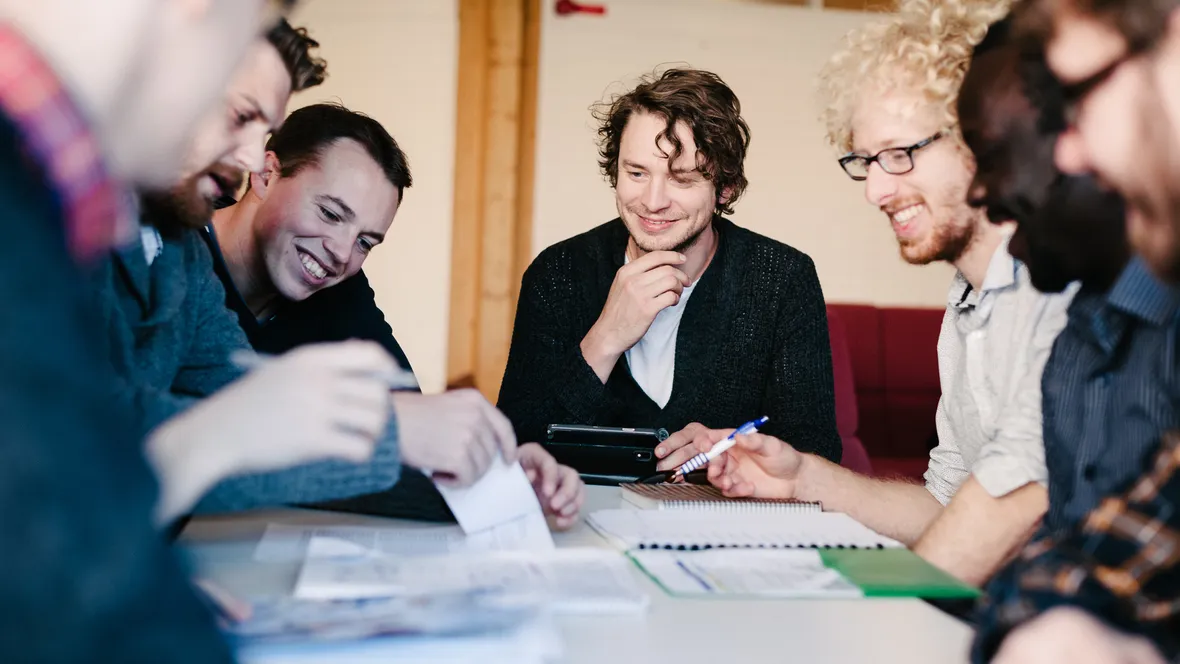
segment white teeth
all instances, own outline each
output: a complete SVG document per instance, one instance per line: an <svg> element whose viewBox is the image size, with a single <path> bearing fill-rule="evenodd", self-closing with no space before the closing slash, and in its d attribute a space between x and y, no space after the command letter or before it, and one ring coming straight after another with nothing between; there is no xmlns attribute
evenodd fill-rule
<svg viewBox="0 0 1180 664"><path fill-rule="evenodd" d="M924 210L925 206L921 204L910 206L896 212L892 216L893 220L900 224L904 224L910 221Z"/></svg>
<svg viewBox="0 0 1180 664"><path fill-rule="evenodd" d="M327 276L327 273L321 264L309 255L301 252L300 257L301 262L306 269L315 277L318 279L322 279Z"/></svg>

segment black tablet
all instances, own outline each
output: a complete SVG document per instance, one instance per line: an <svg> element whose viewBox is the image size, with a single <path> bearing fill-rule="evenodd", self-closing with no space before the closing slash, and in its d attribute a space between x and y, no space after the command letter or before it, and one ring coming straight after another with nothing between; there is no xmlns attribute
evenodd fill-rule
<svg viewBox="0 0 1180 664"><path fill-rule="evenodd" d="M657 461L654 448L670 434L664 429L603 427L583 425L550 424L544 446L558 462L574 468L587 484L614 485L635 481L655 474Z"/></svg>

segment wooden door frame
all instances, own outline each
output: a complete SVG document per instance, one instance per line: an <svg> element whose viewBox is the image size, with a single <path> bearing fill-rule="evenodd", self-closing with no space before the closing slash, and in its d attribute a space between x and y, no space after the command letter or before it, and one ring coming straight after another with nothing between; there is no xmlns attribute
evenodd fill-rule
<svg viewBox="0 0 1180 664"><path fill-rule="evenodd" d="M477 387L492 402L496 401L510 343L520 280L531 258L538 64L542 0L459 0L459 43L450 312L447 376L448 387Z"/></svg>

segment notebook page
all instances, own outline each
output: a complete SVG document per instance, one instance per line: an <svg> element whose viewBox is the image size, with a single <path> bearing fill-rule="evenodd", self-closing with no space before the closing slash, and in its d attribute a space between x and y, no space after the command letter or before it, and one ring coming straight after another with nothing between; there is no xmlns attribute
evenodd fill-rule
<svg viewBox="0 0 1180 664"><path fill-rule="evenodd" d="M835 570L825 566L818 551L798 549L763 550L753 549L714 549L707 551L683 551L645 550L631 553L633 559L671 593L702 596L733 595L791 598L862 598L864 593Z"/></svg>
<svg viewBox="0 0 1180 664"><path fill-rule="evenodd" d="M636 510L617 509L598 511L589 516L588 523L599 532L625 549L679 548L690 549L727 547L750 548L884 548L902 546L899 542L876 533L845 514L828 512L781 514L715 514L672 511Z"/></svg>

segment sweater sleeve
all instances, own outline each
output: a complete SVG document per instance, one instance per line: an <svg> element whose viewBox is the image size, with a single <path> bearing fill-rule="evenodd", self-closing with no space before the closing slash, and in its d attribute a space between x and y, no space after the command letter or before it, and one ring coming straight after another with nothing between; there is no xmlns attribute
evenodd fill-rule
<svg viewBox="0 0 1180 664"><path fill-rule="evenodd" d="M185 303L189 310L187 315L195 328L190 336L191 344L185 351L179 370L172 384L174 394L201 398L216 392L241 376L243 372L230 361L234 351L250 348L250 344L234 313L227 308L224 287L215 274L209 250L197 230L186 231L182 241L184 245L187 288Z"/></svg>
<svg viewBox="0 0 1180 664"><path fill-rule="evenodd" d="M582 328L576 307L580 303L568 256L563 252L543 253L526 272L523 279L506 369L498 399L498 406L512 422L520 442L544 441L548 424L600 424L621 407L585 360L579 345L588 330Z"/></svg>
<svg viewBox="0 0 1180 664"><path fill-rule="evenodd" d="M367 462L358 464L340 461L323 461L272 472L236 476L220 481L195 508L195 513L229 512L301 503L315 503L353 497L387 490L398 482L401 470L396 418L391 417L386 433Z"/></svg>
<svg viewBox="0 0 1180 664"><path fill-rule="evenodd" d="M788 277L779 320L771 375L764 394L764 411L770 419L763 432L788 442L800 451L815 454L840 464L842 456L842 443L836 426L832 364L825 303L817 274L810 258L801 255L796 267Z"/></svg>

